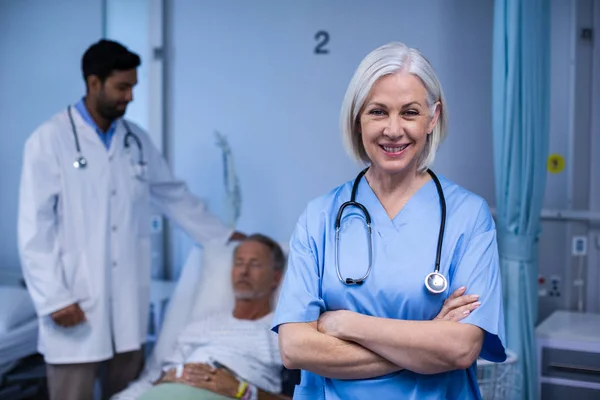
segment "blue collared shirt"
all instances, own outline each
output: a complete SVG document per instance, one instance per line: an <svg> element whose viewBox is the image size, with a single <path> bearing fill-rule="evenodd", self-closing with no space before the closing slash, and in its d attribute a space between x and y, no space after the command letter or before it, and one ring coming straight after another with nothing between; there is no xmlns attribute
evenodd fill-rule
<svg viewBox="0 0 600 400"><path fill-rule="evenodd" d="M100 139L108 150L115 132L116 128L117 121L116 120L110 125L109 129L105 132L101 130L91 116L86 106L83 98L78 102L76 103L75 107L82 117L97 133Z"/></svg>

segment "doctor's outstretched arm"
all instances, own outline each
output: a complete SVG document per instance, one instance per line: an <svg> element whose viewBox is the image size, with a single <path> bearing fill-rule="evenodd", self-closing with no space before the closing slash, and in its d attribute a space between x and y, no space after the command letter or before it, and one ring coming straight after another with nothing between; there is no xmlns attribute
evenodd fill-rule
<svg viewBox="0 0 600 400"><path fill-rule="evenodd" d="M24 277L38 315L46 316L74 304L78 301L63 283L63 266L59 256L60 250L57 235L58 220L56 210L58 206L60 187L59 167L49 133L46 126L35 132L27 141L24 148L19 197L17 236L20 256Z"/></svg>
<svg viewBox="0 0 600 400"><path fill-rule="evenodd" d="M175 178L163 157L154 146L148 142L149 151L150 189L151 199L161 210L165 215L176 223L193 239L202 245L210 240L222 238L223 242L236 239L239 234L226 226L223 222L208 210L204 202L190 192L186 183Z"/></svg>

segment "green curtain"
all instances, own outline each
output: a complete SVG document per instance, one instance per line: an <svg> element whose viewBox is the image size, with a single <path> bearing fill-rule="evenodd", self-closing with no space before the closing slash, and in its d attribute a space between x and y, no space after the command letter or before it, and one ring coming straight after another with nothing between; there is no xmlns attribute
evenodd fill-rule
<svg viewBox="0 0 600 400"><path fill-rule="evenodd" d="M535 336L534 330L537 317L537 239L540 232L540 215L545 188L549 129L549 77L550 73L549 56L549 0L496 0L494 20L493 65L493 137L498 238L503 284L507 339L508 348L518 355L518 370L522 378L521 399L538 400Z"/></svg>

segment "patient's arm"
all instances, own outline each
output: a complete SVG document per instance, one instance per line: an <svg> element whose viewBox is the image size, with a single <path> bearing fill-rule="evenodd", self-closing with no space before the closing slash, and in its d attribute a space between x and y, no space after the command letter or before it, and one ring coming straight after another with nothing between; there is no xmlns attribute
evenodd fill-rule
<svg viewBox="0 0 600 400"><path fill-rule="evenodd" d="M235 398L240 386L240 382L232 373L225 369L221 368L214 368L205 364L185 364L182 376L177 382L185 383L191 386L208 390L221 395ZM289 397L278 394L269 393L256 388L258 396L258 400L291 400Z"/></svg>

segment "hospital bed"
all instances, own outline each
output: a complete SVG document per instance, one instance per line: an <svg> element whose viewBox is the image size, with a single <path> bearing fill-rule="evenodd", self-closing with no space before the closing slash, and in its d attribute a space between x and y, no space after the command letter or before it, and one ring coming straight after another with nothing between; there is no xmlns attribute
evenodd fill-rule
<svg viewBox="0 0 600 400"><path fill-rule="evenodd" d="M139 379L132 383L128 388L112 397L111 400L133 400L152 387L152 383L160 374L162 361L172 352L179 334L190 321L197 320L209 314L220 311L231 312L234 306L234 296L231 284L231 269L233 253L236 244L222 244L215 242L206 244L203 248L194 247L188 256L166 310L157 339ZM299 371L292 371L282 368L283 388L283 393L291 396L294 387L299 381ZM273 305L275 306L279 293L278 289L274 295ZM284 252L288 245L282 245Z"/></svg>
<svg viewBox="0 0 600 400"><path fill-rule="evenodd" d="M38 321L30 295L24 287L14 286L0 286L0 399L19 398L32 390L36 390L38 384L44 379L43 372L43 362L41 357L35 358L37 354L38 326Z"/></svg>

